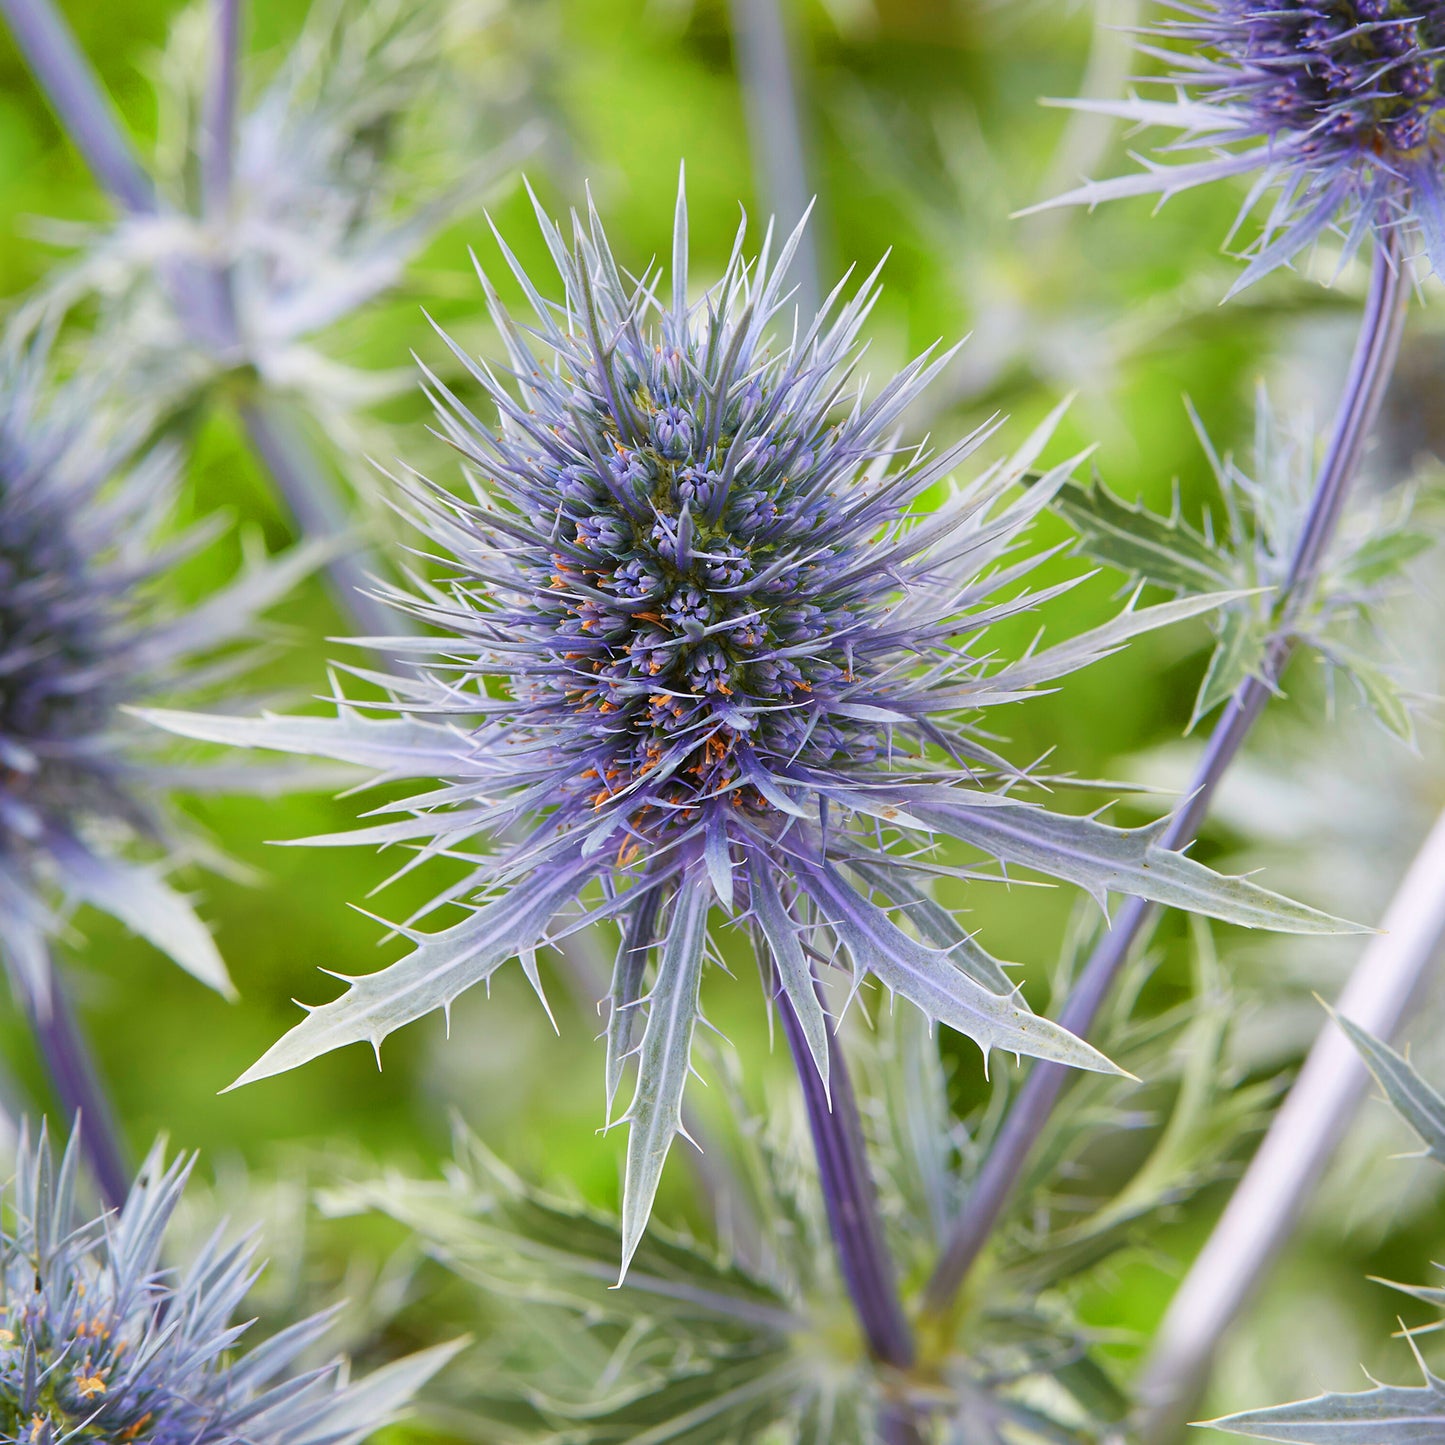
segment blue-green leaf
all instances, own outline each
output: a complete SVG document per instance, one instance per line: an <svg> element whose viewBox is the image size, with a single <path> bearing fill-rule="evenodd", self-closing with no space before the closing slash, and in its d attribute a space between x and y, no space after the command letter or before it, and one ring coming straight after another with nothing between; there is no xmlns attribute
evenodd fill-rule
<svg viewBox="0 0 1445 1445"><path fill-rule="evenodd" d="M1382 1386L1358 1393L1332 1393L1270 1408L1239 1413L1204 1423L1215 1429L1298 1445L1436 1445L1445 1434L1445 1383L1428 1373L1426 1385L1417 1387Z"/></svg>
<svg viewBox="0 0 1445 1445"><path fill-rule="evenodd" d="M1343 1015L1335 1014L1335 1020L1359 1052L1396 1111L1427 1146L1428 1155L1445 1165L1445 1098L1416 1071L1409 1061L1386 1044Z"/></svg>

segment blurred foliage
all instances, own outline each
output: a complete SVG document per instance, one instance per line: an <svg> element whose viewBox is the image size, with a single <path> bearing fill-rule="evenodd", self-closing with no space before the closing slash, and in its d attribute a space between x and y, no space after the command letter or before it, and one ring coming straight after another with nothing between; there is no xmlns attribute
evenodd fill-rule
<svg viewBox="0 0 1445 1445"><path fill-rule="evenodd" d="M1260 378L1284 408L1329 415L1364 283L1352 266L1329 290L1280 272L1220 309L1237 268L1216 249L1239 202L1228 186L1182 196L1151 218L1149 202L1009 221L1009 213L1120 158L1127 141L1097 121L1036 104L1127 75L1132 4L947 0L793 0L787 7L810 127L827 272L891 255L871 332L876 375L938 338L974 335L915 423L947 442L1001 409L1016 441L1071 389L1079 393L1046 462L1096 441L1098 469L1122 501L1194 519L1219 502L1184 396L1221 452L1246 453ZM518 1174L554 1190L564 1180L591 1229L617 1204L621 1140L598 1141L601 1057L593 999L544 962L561 1036L556 1038L518 970L455 1007L448 1043L437 1018L388 1042L383 1073L360 1047L233 1094L215 1094L297 1018L290 997L318 998L317 967L357 973L391 958L357 902L399 918L432 893L434 880L402 879L374 906L365 896L391 869L361 853L266 846L351 825L353 803L305 796L194 801L192 817L256 877L206 880L203 905L243 998L227 1005L100 915L80 912L68 959L85 1021L135 1147L165 1129L178 1147L202 1147L220 1177L211 1209L272 1218L264 1235L297 1299L361 1294L354 1339L365 1355L472 1327L486 1363L518 1320L492 1293L420 1280L410 1247L354 1219L302 1226L308 1183L383 1165L390 1179L434 1177L447 1152L449 1108ZM1333 987L1350 946L1263 944L1221 928L1210 945L1171 920L1115 1008L1112 1026L1142 1086L1090 1079L1070 1092L1020 1207L996 1242L975 1288L1021 1308L1019 1340L1062 1338L1096 1345L1104 1399L1123 1381L1224 1196L1220 1186L1319 1018L1309 990ZM619 251L638 268L666 245L679 160L687 160L696 271L722 270L741 206L759 215L724 0L455 0L476 37L448 62L501 115L540 114L549 136L525 167L551 210L577 203L590 180ZM1425 725L1414 753L1380 727L1359 727L1345 695L1332 716L1314 673L1297 662L1244 775L1196 851L1271 865L1270 883L1333 911L1373 918L1445 792L1439 737ZM1363 1121L1302 1234L1225 1358L1214 1402L1222 1410L1355 1383L1358 1362L1384 1370L1397 1300L1360 1284L1365 1273L1424 1280L1438 1238L1439 1190L1397 1190L1370 1211L1354 1189L1400 1141L1376 1110ZM1167 788L1213 642L1203 623L1144 639L1011 717L1014 757L1038 756L1063 739L1049 766L1092 779L1130 771ZM105 224L109 208L0 32L0 292L18 307L64 258L53 222ZM515 301L481 212L469 206L433 235L397 287L314 340L319 352L355 368L404 368L412 348L449 378L455 367L425 322L423 307L469 350L495 353L467 247ZM67 16L136 135L161 138L178 115L164 48L183 11L170 0L71 0ZM1032 1005L1049 1008L1087 931L1061 890L940 888L997 957L1013 959ZM1416 308L1370 475L1382 495L1445 443L1439 419L1445 348L1436 308ZM192 417L187 514L234 513L279 549L291 526L227 412ZM996 1127L1016 1069L999 1059L988 1082L972 1047L944 1038L946 1098L963 1119L933 1185L956 1192ZM284 609L295 644L268 670L268 698L323 694L343 623L313 580ZM708 1013L750 1062L748 1098L758 1112L789 1108L794 1084L746 988L714 987ZM415 389L358 407L369 445L442 476L447 463ZM1438 689L1438 619L1428 566L1390 632L1429 692ZM260 75L274 74L306 18L294 0L254 0L245 42ZM676 1159L664 1182L658 1216L717 1243L713 1197ZM42 1101L45 1087L20 1017L0 1013L0 1053L17 1092ZM547 264L520 192L501 187L487 201L529 271ZM911 1285L918 1284L943 1199L900 1190L930 1225L894 1219ZM1070 631L1104 620L1122 578L1109 571L1073 593ZM235 569L234 540L176 577L183 595L199 596ZM901 1129L873 1077L874 1132ZM971 1349L972 1294L947 1348ZM727 1110L703 1097L702 1123L717 1130ZM1048 563L1045 582L1077 562Z"/></svg>

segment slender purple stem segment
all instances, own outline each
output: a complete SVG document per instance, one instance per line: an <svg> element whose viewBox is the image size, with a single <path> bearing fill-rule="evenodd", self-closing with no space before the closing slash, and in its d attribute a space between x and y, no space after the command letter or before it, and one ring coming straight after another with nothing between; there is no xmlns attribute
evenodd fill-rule
<svg viewBox="0 0 1445 1445"><path fill-rule="evenodd" d="M1294 648L1292 624L1308 601L1393 370L1401 338L1409 290L1394 230L1384 229L1376 247L1367 302L1331 436L1320 466L1316 485L1281 594L1280 622L1258 675L1249 676L1226 705L1199 764L1186 800L1174 815L1161 840L1162 847L1181 850L1195 838L1218 785L1267 702ZM925 1310L944 1316L999 1219L1070 1073L1059 1064L1039 1063L1031 1069L995 1140L924 1293ZM1159 910L1135 897L1124 902L1081 973L1057 1020L1075 1034L1087 1035L1134 945L1150 932Z"/></svg>
<svg viewBox="0 0 1445 1445"><path fill-rule="evenodd" d="M57 1100L66 1119L79 1121L82 1146L97 1187L107 1208L120 1209L129 1194L131 1174L114 1111L64 987L59 970L51 963L49 983L50 1008L45 1016L32 1006L31 1023Z"/></svg>
<svg viewBox="0 0 1445 1445"><path fill-rule="evenodd" d="M213 0L211 75L206 95L202 143L201 172L203 212L209 221L222 222L229 207L234 175L234 148L239 79L241 0Z"/></svg>
<svg viewBox="0 0 1445 1445"><path fill-rule="evenodd" d="M743 95L754 173L759 178L766 207L786 234L809 212L816 195L810 183L806 129L797 69L780 0L730 0L736 64ZM799 243L793 267L799 313L806 316L816 313L821 297L817 217Z"/></svg>
<svg viewBox="0 0 1445 1445"><path fill-rule="evenodd" d="M155 188L118 125L108 101L59 12L45 0L0 0L0 7L20 50L83 158L102 184L133 214L150 214L156 211Z"/></svg>
<svg viewBox="0 0 1445 1445"><path fill-rule="evenodd" d="M907 1369L915 1362L915 1347L911 1329L902 1308L891 1258L888 1254L854 1091L840 1044L831 1030L828 1037L829 1081L825 1087L799 1021L786 999L779 997L778 1008L803 1094L818 1164L821 1189L843 1279L873 1358L896 1368ZM907 1412L900 1410L886 1415L879 1425L887 1445L910 1445L921 1437Z"/></svg>

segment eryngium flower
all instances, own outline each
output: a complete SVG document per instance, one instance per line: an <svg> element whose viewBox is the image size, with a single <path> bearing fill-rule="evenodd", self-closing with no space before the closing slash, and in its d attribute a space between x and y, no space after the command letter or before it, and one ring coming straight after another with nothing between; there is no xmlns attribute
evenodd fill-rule
<svg viewBox="0 0 1445 1445"><path fill-rule="evenodd" d="M251 1240L227 1246L219 1229L182 1272L160 1263L168 1224L181 1199L195 1157L165 1163L162 1145L153 1149L120 1213L88 1219L73 1199L77 1156L74 1134L57 1171L44 1129L33 1147L23 1132L0 1245L0 1438L23 1445L73 1441L167 1445L351 1445L388 1423L421 1385L457 1351L457 1342L412 1355L352 1383L342 1359L317 1368L295 1368L331 1325L331 1310L294 1323L247 1354L235 1348L250 1322L232 1322L257 1276Z"/></svg>
<svg viewBox="0 0 1445 1445"><path fill-rule="evenodd" d="M1049 204L1089 203L1150 192L1164 196L1227 176L1258 172L1239 219L1271 190L1277 194L1236 291L1299 254L1332 226L1343 232L1347 257L1366 235L1403 228L1422 240L1432 270L1445 275L1445 132L1442 128L1445 4L1437 0L1205 0L1189 4L1173 2L1182 19L1167 22L1152 33L1189 49L1147 48L1174 65L1166 80L1180 89L1175 100L1075 101L1074 106L1183 132L1167 151L1209 151L1209 157L1180 164L1145 162L1145 173L1086 184Z"/></svg>
<svg viewBox="0 0 1445 1445"><path fill-rule="evenodd" d="M456 854L469 837L490 833L495 851L438 902L462 902L468 916L439 933L408 932L416 951L314 1010L242 1077L263 1078L355 1040L379 1041L519 956L535 981L535 949L596 918L622 923L606 1042L609 1105L634 1046L639 1058L626 1175L626 1254L636 1246L679 1118L713 906L750 926L768 983L797 1012L821 1071L826 1068L826 1019L809 960L851 960L856 985L869 976L980 1043L1098 1069L1112 1067L1089 1046L1025 1009L999 964L918 891L917 877L950 869L917 856L933 835L956 836L985 857L1068 880L1095 893L1132 892L1251 925L1333 931L1333 921L1155 845L1156 834L1044 811L1007 792L1028 778L997 755L969 719L1118 648L1130 635L1217 604L1199 597L1126 612L1104 627L1005 665L979 640L987 627L1068 587L1020 595L1018 585L1040 556L1000 562L1068 476L1069 464L1051 470L1016 502L1004 501L1044 445L1047 429L931 511L914 505L982 441L985 431L936 456L891 439L897 417L948 358L919 357L868 401L849 381L877 274L780 344L769 340L796 234L776 259L744 263L741 231L721 281L689 303L685 200L679 195L670 298L659 296L657 275L623 278L596 217L575 221L575 248L538 212L567 300L550 305L502 247L538 318L535 329L518 326L487 286L518 392L455 349L502 416L499 431L480 421L433 377L442 425L470 467L471 499L418 485L419 523L457 567L451 582L402 602L441 635L408 644L437 654L419 677L389 679L399 717L239 719L150 712L153 720L192 737L328 756L375 767L384 778L437 777L443 785L391 808L409 816L341 837Z"/></svg>
<svg viewBox="0 0 1445 1445"><path fill-rule="evenodd" d="M156 788L176 775L148 755L153 735L124 714L123 707L203 683L202 663L235 668L243 656L231 646L244 640L258 609L271 604L317 563L317 553L299 549L280 562L248 569L236 582L183 613L167 611L155 585L157 575L214 536L210 528L160 539L177 492L176 457L162 446L130 464L136 435L105 422L96 385L80 381L47 400L42 394L43 353L0 343L0 952L13 978L42 1011L48 1006L47 939L60 925L53 905L58 892L111 913L210 986L228 994L232 987L215 944L185 898L167 885L154 868L122 857L128 843L172 844L175 831L159 805Z"/></svg>

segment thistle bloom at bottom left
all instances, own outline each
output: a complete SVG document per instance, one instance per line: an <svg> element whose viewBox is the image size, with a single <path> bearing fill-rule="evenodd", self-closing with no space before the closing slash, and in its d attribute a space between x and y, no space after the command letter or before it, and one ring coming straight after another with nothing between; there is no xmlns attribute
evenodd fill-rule
<svg viewBox="0 0 1445 1445"><path fill-rule="evenodd" d="M457 1351L459 1341L414 1354L352 1383L342 1360L304 1371L293 1367L330 1325L330 1311L293 1324L246 1354L235 1348L248 1323L232 1321L256 1277L253 1241L224 1246L219 1230L184 1271L165 1270L160 1262L168 1224L181 1198L194 1160L165 1161L160 1145L150 1154L122 1210L87 1220L74 1201L75 1139L56 1168L44 1130L37 1144L21 1137L10 1209L0 1236L0 1437L24 1445L69 1441L179 1445L354 1445L390 1421L421 1385Z"/></svg>

